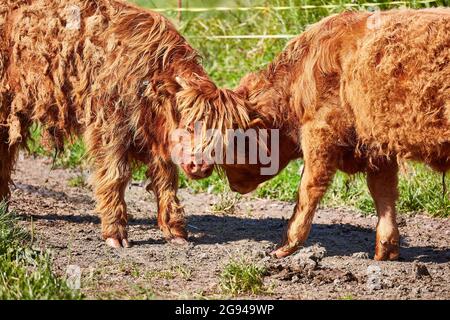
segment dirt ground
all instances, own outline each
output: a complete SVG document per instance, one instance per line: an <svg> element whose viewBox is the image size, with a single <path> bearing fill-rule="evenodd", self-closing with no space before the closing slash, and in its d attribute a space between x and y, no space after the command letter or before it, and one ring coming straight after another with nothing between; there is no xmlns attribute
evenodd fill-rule
<svg viewBox="0 0 450 320"><path fill-rule="evenodd" d="M191 245L184 247L177 247L166 243L156 225L156 205L152 194L147 193L141 185L131 185L127 193L127 201L131 215L129 233L134 245L131 249L114 250L106 247L100 237L99 217L93 212L94 204L89 188L70 187L68 181L80 172L60 169L51 170L51 161L47 159L35 159L22 156L14 176L15 186L12 197L11 209L24 217L24 225L33 232L35 246L52 251L55 272L64 275L69 265L80 266L82 273L82 290L88 299L104 299L166 298L173 299L227 298L218 286L221 269L231 260L242 259L264 266L269 271L264 279L264 294L241 296L237 298L264 299L450 299L450 219L435 219L421 215L399 217L402 239L401 261L397 262L373 262L376 217L362 215L347 209L322 209L317 213L311 235L305 249L295 256L284 260L276 260L265 255L279 242L294 204L244 197L239 203L234 213L227 215L212 213L211 207L219 198L208 194L193 194L186 190L180 190L180 198L185 206L188 219Z"/></svg>

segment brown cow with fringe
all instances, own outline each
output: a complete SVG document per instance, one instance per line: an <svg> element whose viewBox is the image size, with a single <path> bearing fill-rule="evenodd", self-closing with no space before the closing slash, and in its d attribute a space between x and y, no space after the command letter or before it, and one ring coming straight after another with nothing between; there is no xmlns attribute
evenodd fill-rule
<svg viewBox="0 0 450 320"><path fill-rule="evenodd" d="M374 199L379 219L377 230L375 260L396 260L399 256L399 231L397 226L395 205L398 197L398 175L399 163L405 160L420 161L443 173L450 169L450 9L438 8L421 10L396 10L384 12L347 12L327 18L311 27L301 35L289 43L285 51L265 70L249 75L242 80L237 92L247 97L267 128L280 129L280 171L292 160L303 156L305 162L304 173L299 189L298 202L283 245L273 253L278 257L284 257L296 251L308 238L316 208L338 169L351 174L366 172L369 189ZM232 189L241 193L251 192L261 183L272 177L261 175L260 165L224 165Z"/></svg>
<svg viewBox="0 0 450 320"><path fill-rule="evenodd" d="M170 134L184 118L186 123L198 117L206 118L204 124L212 127L229 127L237 123L245 128L247 117L244 102L233 92L219 89L210 81L199 63L198 55L178 32L170 22L160 15L117 0L0 0L0 198L7 199L10 195L11 174L20 146L25 147L31 125L36 122L41 124L45 141L58 151L62 150L65 140L83 134L94 169L92 182L97 202L97 210L101 216L103 237L111 247L129 247L127 232L127 211L124 195L135 162L148 165L149 188L155 193L158 204L158 224L167 239L182 243L187 237L182 207L177 198L178 171L170 156ZM193 177L202 177L208 174L212 167L206 166L198 168ZM189 89L183 89L175 80L180 75Z"/></svg>

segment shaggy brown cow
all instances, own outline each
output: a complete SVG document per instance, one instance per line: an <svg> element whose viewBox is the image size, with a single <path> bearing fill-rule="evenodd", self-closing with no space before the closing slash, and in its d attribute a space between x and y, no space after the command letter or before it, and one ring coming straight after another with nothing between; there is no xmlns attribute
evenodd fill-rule
<svg viewBox="0 0 450 320"><path fill-rule="evenodd" d="M233 92L219 89L211 82L200 65L198 56L168 20L158 14L115 0L0 0L0 198L4 199L10 196L11 173L20 146L25 146L31 124L36 121L42 124L45 140L59 151L63 148L64 139L83 134L88 148L88 155L93 159L94 171L92 182L97 200L97 211L101 214L103 238L113 247L128 246L126 204L123 196L131 175L131 166L137 162L147 164L150 187L155 193L158 204L158 223L166 238L180 242L186 238L183 210L176 196L178 179L177 169L170 157L169 144L171 130L177 128L180 120L190 121L206 114L206 124L213 128L217 126L231 127L234 122L244 126L248 118L244 102ZM204 177L212 169L207 166L194 168L192 177ZM181 76L190 88L184 90L176 81L176 76Z"/></svg>
<svg viewBox="0 0 450 320"><path fill-rule="evenodd" d="M311 27L288 45L287 49L265 70L245 77L237 91L249 99L268 127L281 129L280 159L281 169L294 159L303 156L305 161L304 173L299 190L298 203L290 221L285 244L273 253L278 257L284 257L294 252L308 237L316 208L338 169L348 173L366 172L369 189L375 202L379 220L377 231L375 260L396 260L399 255L399 233L396 221L395 203L398 197L397 178L399 160L422 161L441 172L450 170L450 9L430 9L426 10L397 10L380 13L348 12L327 18ZM260 175L260 165L225 165L225 169L231 186L236 191L243 193L251 192L262 182L272 177Z"/></svg>

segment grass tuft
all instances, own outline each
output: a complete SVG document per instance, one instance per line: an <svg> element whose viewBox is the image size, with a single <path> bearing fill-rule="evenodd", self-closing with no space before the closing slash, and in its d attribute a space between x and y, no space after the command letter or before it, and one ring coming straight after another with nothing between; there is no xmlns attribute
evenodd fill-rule
<svg viewBox="0 0 450 320"><path fill-rule="evenodd" d="M266 270L263 268L253 264L241 261L230 261L224 268L220 275L220 283L219 283L222 293L235 296L243 294L257 294L263 292L263 280Z"/></svg>
<svg viewBox="0 0 450 320"><path fill-rule="evenodd" d="M88 186L88 185L84 176L84 175L81 174L69 179L68 184L69 187L76 188L84 188Z"/></svg>
<svg viewBox="0 0 450 320"><path fill-rule="evenodd" d="M229 192L223 192L221 193L220 193L218 201L214 204L213 204L211 209L213 213L221 213L231 215L235 213L236 207L241 198L241 196L237 194Z"/></svg>

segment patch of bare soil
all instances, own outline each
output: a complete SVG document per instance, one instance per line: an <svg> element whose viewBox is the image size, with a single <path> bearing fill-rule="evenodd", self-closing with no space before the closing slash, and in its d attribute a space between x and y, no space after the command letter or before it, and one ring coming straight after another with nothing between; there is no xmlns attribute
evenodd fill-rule
<svg viewBox="0 0 450 320"><path fill-rule="evenodd" d="M93 212L94 204L91 191L87 188L70 188L67 181L77 176L78 172L60 169L51 170L51 161L47 159L36 159L25 157L19 161L14 177L15 185L10 208L24 217L24 225L33 232L36 246L52 250L55 271L63 276L69 265L78 265L82 271L82 290L88 298L168 298L172 299L195 298L225 298L218 285L220 272L230 260L243 258L266 267L268 271L264 281L265 292L257 296L243 296L239 298L278 299L450 299L450 252L449 247L450 219L434 219L426 216L400 217L402 240L401 260L397 262L373 262L376 217L364 216L348 209L323 209L317 213L314 226L306 247L294 256L283 260L276 260L265 255L279 242L294 204L244 197L232 215L213 214L211 208L219 198L206 194L192 194L185 190L180 190L180 198L185 206L188 219L191 244L186 247L178 247L166 243L156 225L156 206L153 196L137 185L131 185L127 193L127 201L131 215L129 233L134 245L131 249L114 250L106 247L100 236L99 217Z"/></svg>

